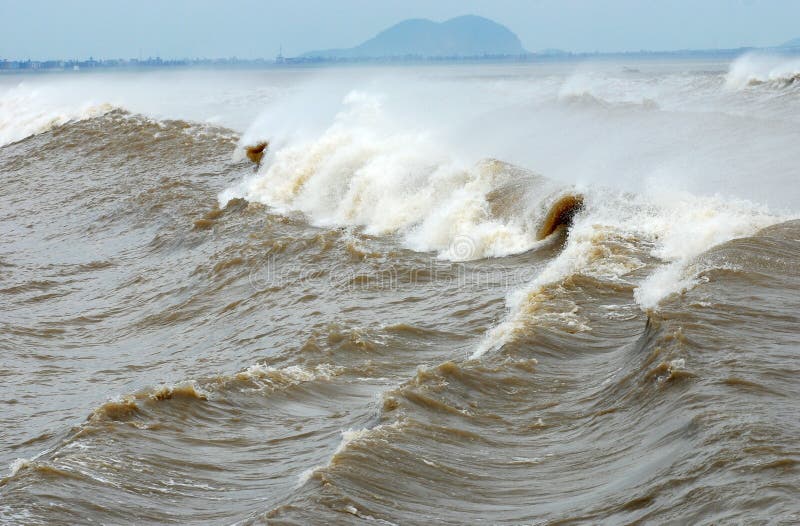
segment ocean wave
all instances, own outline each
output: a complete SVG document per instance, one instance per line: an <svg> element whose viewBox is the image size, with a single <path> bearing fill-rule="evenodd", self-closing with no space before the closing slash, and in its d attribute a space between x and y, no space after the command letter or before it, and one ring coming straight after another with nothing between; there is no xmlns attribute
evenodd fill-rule
<svg viewBox="0 0 800 526"><path fill-rule="evenodd" d="M725 84L728 88L740 90L748 87L757 86L765 84L781 88L796 84L800 86L800 59L783 56L775 56L755 54L747 54L735 60L731 65L725 79Z"/></svg>
<svg viewBox="0 0 800 526"><path fill-rule="evenodd" d="M632 279L633 300L643 311L657 310L660 302L671 295L685 291L697 284L699 275L708 268L702 265L694 265L696 258L711 248L729 240L747 236L787 218L770 212L767 208L745 201L728 200L718 197L700 197L685 193L653 189L647 194L626 196L612 193L589 195L587 212L579 216L571 228L563 250L528 285L511 293L507 301L509 311L506 319L488 331L472 358L477 359L490 350L498 349L528 327L551 315L550 311L541 309L542 302L549 297L547 291L569 277L579 275L590 276L609 282L625 281L627 276L643 267L649 269L643 278ZM561 315L567 328L576 321L571 318Z"/></svg>
<svg viewBox="0 0 800 526"><path fill-rule="evenodd" d="M750 234L781 219L764 208L747 202L653 189L641 194L626 194L599 187L569 187L510 164L490 159L471 164L460 161L434 140L433 132L398 130L382 112L381 99L357 91L345 98L345 108L326 131L310 142L290 143L271 152L260 171L220 194L220 203L243 198L266 204L284 212L303 210L312 222L329 226L363 226L368 234L396 234L407 247L421 251L435 251L439 257L459 261L518 254L542 246L542 238L561 223L572 223L562 251L535 279L509 296L507 317L488 331L474 358L509 341L533 322L561 323L567 330L589 330L589 326L569 308L557 312L540 307L551 289L570 276L585 275L616 281L645 266L647 257L658 261L644 279L636 279L633 299L644 310L656 309L663 298L693 287L704 268L692 266L693 259L713 245ZM214 135L230 144L235 138L222 129L181 121L163 121L117 111L110 114L116 125L138 126L166 134ZM558 211L566 201L572 202L567 219Z"/></svg>
<svg viewBox="0 0 800 526"><path fill-rule="evenodd" d="M55 82L43 82L33 79L0 87L0 147L68 124L79 122L113 113L127 116L131 121L160 125L164 123L179 123L187 135L238 140L238 135L230 129L227 121L205 116L204 112L183 108L187 103L183 94L175 94L175 86L154 78L142 77L143 87L139 90L132 89L118 78L112 76L99 83L95 77L58 77ZM163 101L162 97L179 100Z"/></svg>
<svg viewBox="0 0 800 526"><path fill-rule="evenodd" d="M448 149L434 130L399 125L380 95L357 91L348 94L332 124L314 138L300 141L280 136L258 172L219 194L221 205L236 197L263 203L280 213L303 212L312 223L325 227L360 226L370 235L396 235L408 249L436 252L438 257L458 261L508 256L541 247L543 237L561 223L571 224L563 249L531 283L508 296L509 316L488 332L484 342L473 355L474 359L512 339L514 334L535 320L560 319L568 330L587 330L588 326L568 310L557 313L541 308L543 294L569 276L584 275L608 281L623 281L632 273L646 267L648 272L631 280L632 300L644 311L657 309L661 299L693 287L702 268L690 268L694 258L715 245L750 234L783 219L766 208L743 200L695 195L673 189L667 179L634 194L599 186L567 186L506 162L490 159L471 164Z"/></svg>
<svg viewBox="0 0 800 526"><path fill-rule="evenodd" d="M0 297L28 309L10 320L5 342L21 352L7 401L10 476L1 480L0 521L118 522L128 516L151 523L232 522L251 516L297 523L357 521L530 523L537 520L634 522L665 513L668 520L733 520L734 515L706 515L707 487L743 515L770 498L775 510L787 502L770 494L768 482L790 477L792 432L783 431L795 391L790 359L796 318L797 224L761 229L784 217L754 203L681 190L680 177L705 180L707 189L748 195L774 173L789 200L791 156L775 155L791 144L791 124L682 110L652 111L637 104L662 82L643 72L635 90L612 96L622 79L574 81L577 97L547 93L541 106L503 98L508 111L474 119L486 106L456 103L468 116L448 138L449 119L414 108L401 120L393 96L353 91L333 119L310 108L261 121L236 144L238 133L186 119L162 120L124 109L69 124L2 150L10 174L11 238L12 279ZM722 91L719 71L695 81L727 101L791 100L792 90ZM250 140L275 139L260 167L231 161ZM325 120L320 130L305 137L281 131L301 120ZM245 180L227 191L239 200L211 209L217 192L247 174ZM701 165L708 155L737 172L729 176ZM753 142L761 153L750 165L735 154ZM751 502L737 501L746 485L760 490ZM495 97L494 80L470 92ZM627 175L652 186L616 184ZM41 303L19 303L28 288ZM519 93L538 82L532 75L519 85ZM782 446L774 455L747 449ZM378 282L390 267L397 279ZM479 260L454 264L430 259ZM81 254L94 244L103 254ZM73 296L55 297L64 285ZM595 482L612 472L609 485Z"/></svg>
<svg viewBox="0 0 800 526"><path fill-rule="evenodd" d="M181 381L173 384L165 384L141 390L135 393L123 395L104 402L91 411L84 424L77 427L75 431L60 447L79 447L80 439L106 430L106 424L114 422L127 422L137 420L147 420L147 411L157 411L159 404L170 401L179 401L206 403L231 390L245 393L282 391L307 382L329 381L343 372L342 367L322 363L311 367L296 365L278 367L257 363L235 374L192 380ZM9 467L9 474L4 478L0 478L0 486L26 468L39 466L37 459L46 455L52 450L45 450L31 459L17 458ZM147 423L133 422L136 428L148 429Z"/></svg>
<svg viewBox="0 0 800 526"><path fill-rule="evenodd" d="M0 91L0 147L50 130L68 123L101 116L115 109L112 104L86 101L75 104L60 97L58 93L49 87L30 87L24 83Z"/></svg>
<svg viewBox="0 0 800 526"><path fill-rule="evenodd" d="M322 464L309 468L301 473L298 478L296 487L300 487L308 482L313 478L324 479L324 473L328 470L335 467L342 461L342 457L347 454L348 448L355 446L357 444L363 444L371 442L385 440L388 432L401 430L403 423L400 421L396 421L386 424L379 424L373 427L357 429L347 429L340 432L341 438L339 443L326 464Z"/></svg>
<svg viewBox="0 0 800 526"><path fill-rule="evenodd" d="M219 199L222 205L234 197L269 205L278 212L301 211L315 224L322 226L362 226L369 235L398 234L408 248L420 251L436 251L440 257L452 260L465 260L503 256L529 250L538 245L538 223L546 212L543 202L557 192L560 186L525 170L494 160L485 160L475 164L458 158L439 145L435 133L424 129L404 130L393 127L388 116L383 112L380 97L353 91L344 100L344 109L329 128L313 140L286 144L269 153L262 170L221 193ZM525 191L514 196L516 211L503 210L498 193L512 185Z"/></svg>
<svg viewBox="0 0 800 526"><path fill-rule="evenodd" d="M278 368L261 364L256 364L235 375L235 379L256 383L254 384L272 389L289 387L303 383L321 380L326 381L342 373L343 368L328 364L320 364L310 368L296 365Z"/></svg>

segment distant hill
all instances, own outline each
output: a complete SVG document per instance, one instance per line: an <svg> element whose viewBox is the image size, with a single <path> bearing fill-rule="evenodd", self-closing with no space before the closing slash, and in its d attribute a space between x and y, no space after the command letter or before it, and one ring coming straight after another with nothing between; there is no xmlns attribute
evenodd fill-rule
<svg viewBox="0 0 800 526"><path fill-rule="evenodd" d="M794 39L789 41L782 44L780 47L796 47L800 48L800 38L796 38Z"/></svg>
<svg viewBox="0 0 800 526"><path fill-rule="evenodd" d="M526 53L518 36L504 26L485 18L472 15L466 15L439 23L424 19L410 19L399 23L383 31L371 39L353 48L312 51L301 55L308 58L346 58L350 59L404 57L410 55L424 57L475 57L489 55L518 55Z"/></svg>

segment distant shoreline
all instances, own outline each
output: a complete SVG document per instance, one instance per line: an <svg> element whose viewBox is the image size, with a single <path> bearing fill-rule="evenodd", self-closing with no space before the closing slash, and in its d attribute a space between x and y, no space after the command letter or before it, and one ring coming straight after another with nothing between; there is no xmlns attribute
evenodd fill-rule
<svg viewBox="0 0 800 526"><path fill-rule="evenodd" d="M609 53L533 53L522 55L502 55L457 57L424 57L411 55L399 57L363 58L279 57L273 60L263 59L243 60L234 58L228 59L164 60L159 58L143 60L129 60L119 59L78 61L74 60L20 61L0 60L0 74L29 73L49 73L115 71L144 71L220 69L241 70L283 69L341 66L455 65L460 64L531 64L552 63L668 60L729 60L748 53L757 53L790 56L800 56L800 48L738 48L736 49L710 50L648 51Z"/></svg>

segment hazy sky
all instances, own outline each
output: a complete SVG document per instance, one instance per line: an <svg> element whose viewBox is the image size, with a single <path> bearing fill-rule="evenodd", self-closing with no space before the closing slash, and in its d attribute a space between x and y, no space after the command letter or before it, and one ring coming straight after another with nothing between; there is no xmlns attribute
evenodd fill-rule
<svg viewBox="0 0 800 526"><path fill-rule="evenodd" d="M800 35L800 0L284 0L219 0L0 0L0 58L97 58L149 56L174 57L275 57L280 46L288 57L308 50L354 46L401 19L418 17L442 20L464 14L478 14L498 21L517 33L528 51L555 48L573 51L614 51L648 49L723 48L776 45Z"/></svg>

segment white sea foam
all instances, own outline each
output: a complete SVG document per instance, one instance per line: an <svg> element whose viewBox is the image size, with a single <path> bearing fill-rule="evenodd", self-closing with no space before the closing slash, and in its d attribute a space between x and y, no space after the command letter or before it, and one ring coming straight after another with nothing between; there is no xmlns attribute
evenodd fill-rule
<svg viewBox="0 0 800 526"><path fill-rule="evenodd" d="M227 72L223 75L213 72L163 71L165 72L67 73L48 75L3 75L0 79L0 146L14 142L70 122L95 117L117 108L156 119L178 119L242 130L252 121L254 108L283 95L286 89L281 81L265 84L263 76L250 72ZM201 133L203 129L199 127L194 130Z"/></svg>
<svg viewBox="0 0 800 526"><path fill-rule="evenodd" d="M241 380L250 380L266 384L270 386L281 386L292 385L319 380L329 380L333 377L341 373L342 368L327 364L320 364L312 368L308 368L298 365L294 365L281 368L259 364L255 364L234 376Z"/></svg>
<svg viewBox="0 0 800 526"><path fill-rule="evenodd" d="M482 99L462 110L474 116L443 125L463 101L449 102L434 88L428 94L445 108L440 111L426 102L426 112L415 111L398 91L384 86L346 91L335 113L326 104L325 115L333 114L328 124L303 125L301 134L282 124L267 125L270 119L260 118L245 135L250 140L271 138L274 142L259 172L219 194L221 204L236 196L263 203L279 212L302 211L314 225L327 226L362 226L368 234L393 234L409 249L437 252L437 256L457 261L521 253L537 246L536 234L546 201L555 188L574 188L586 195L586 207L575 222L564 249L529 284L508 296L509 316L489 332L474 357L501 345L534 319L556 321L552 313L536 312L541 291L575 273L616 281L645 266L644 258L658 261L648 278L637 281L633 300L644 310L657 309L661 299L694 286L698 269L689 268L697 256L717 244L752 233L783 218L742 199L712 195L716 192L779 196L774 187L787 188L784 173L788 127L771 128L768 146L773 163L759 172L771 180L755 185L751 173L765 162L747 155L743 165L738 163L743 151L729 137L718 134L718 127L731 125L729 118L657 111L658 104L649 108L623 106L608 112L603 104L573 104L563 100L588 89L624 93L621 104L659 95L658 90L647 90L648 77L629 83L624 77L595 86L574 74L561 84L543 83L554 97L549 103L540 91L526 100L538 101L532 107L518 91L510 90L509 106L501 109ZM555 175L550 186L506 168L498 170L479 160L497 153L500 159L536 160L529 168L545 167L545 175ZM515 183L520 194L504 214L494 214L490 195ZM567 330L587 330L584 320L566 310L559 315ZM676 142L673 125L686 126L689 121L692 150ZM268 114L279 120L287 111L271 109ZM686 82L680 74L669 77L674 85ZM572 186L568 171L583 184ZM703 87L708 95L718 82ZM509 117L525 119L525 128ZM619 251L627 243L638 246ZM483 127L476 133L476 118ZM735 163L742 173L729 169Z"/></svg>
<svg viewBox="0 0 800 526"><path fill-rule="evenodd" d="M731 65L726 78L726 87L733 89L741 89L754 84L773 82L787 82L800 78L800 58L759 54L747 54L735 60Z"/></svg>
<svg viewBox="0 0 800 526"><path fill-rule="evenodd" d="M644 309L656 309L660 301L671 294L685 291L697 284L696 272L692 274L686 272L688 266L698 256L712 247L736 238L751 235L761 229L785 218L770 213L766 208L744 201L728 200L717 197L703 198L680 193L661 193L661 207L657 213L642 217L638 227L655 241L654 256L666 263L647 277L635 291L635 300Z"/></svg>
<svg viewBox="0 0 800 526"><path fill-rule="evenodd" d="M269 205L278 211L298 210L304 212L315 224L323 226L362 225L368 234L399 234L406 247L421 251L436 251L443 259L464 260L518 253L536 246L535 212L531 207L526 215L523 210L509 218L502 219L491 216L486 195L502 184L509 182L512 176L497 165L468 161L449 152L442 137L434 130L419 128L399 128L380 96L354 90L344 98L342 110L327 129L314 139L291 142L269 154L266 164L258 174L221 193L220 202L224 205L230 198L239 197Z"/></svg>
<svg viewBox="0 0 800 526"><path fill-rule="evenodd" d="M653 188L639 196L614 196L607 193L590 201L590 207L573 226L564 249L526 286L511 293L507 299L508 313L503 321L489 330L471 358L476 359L489 351L498 349L531 323L553 318L539 312L537 308L544 299L541 295L546 287L556 284L571 275L582 274L612 281L622 279L631 272L644 266L641 257L643 248L649 247L648 254L661 263L634 289L634 300L642 310L657 310L660 302L671 295L685 291L696 285L700 268L690 269L692 262L700 255L714 246L733 239L750 235L788 217L771 214L766 208L745 201L727 200L717 197L700 197L663 188ZM637 244L640 249L610 251L605 247L610 240L618 247L626 238ZM570 331L572 320L567 317L563 325Z"/></svg>
<svg viewBox="0 0 800 526"><path fill-rule="evenodd" d="M340 453L352 442L361 438L369 435L370 429L363 429L357 430L349 429L341 431L341 441L332 455L331 460ZM330 463L330 459L328 464L318 465L307 469L300 473L296 486L299 487L305 484L318 471L326 468Z"/></svg>
<svg viewBox="0 0 800 526"><path fill-rule="evenodd" d="M302 486L318 471L329 467L337 455L341 454L352 443L371 438L377 437L388 430L398 430L402 425L401 421L396 421L390 424L381 424L371 428L353 429L341 430L341 439L337 447L331 456L327 464L314 466L305 470L298 476L297 487Z"/></svg>
<svg viewBox="0 0 800 526"><path fill-rule="evenodd" d="M0 90L0 146L15 142L32 135L44 132L68 122L100 116L114 108L109 104L87 101L75 103L66 101L50 86L31 87L25 83L20 84Z"/></svg>
<svg viewBox="0 0 800 526"><path fill-rule="evenodd" d="M341 431L341 439L340 443L332 456L335 456L342 452L351 442L358 440L366 436L368 436L374 431L371 429L350 429Z"/></svg>
<svg viewBox="0 0 800 526"><path fill-rule="evenodd" d="M30 466L32 460L23 458L17 458L10 464L9 469L9 477L16 475L19 471L19 470L24 468Z"/></svg>

